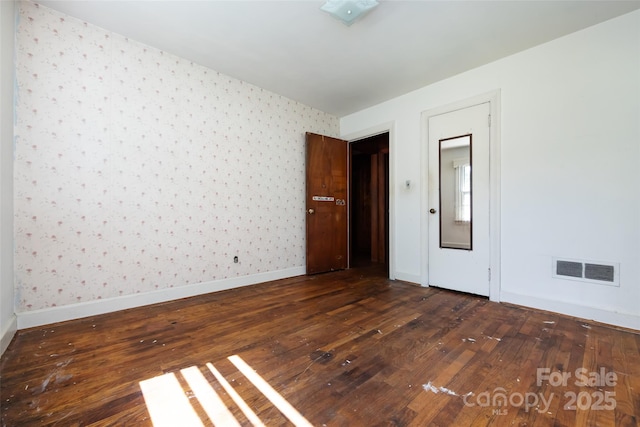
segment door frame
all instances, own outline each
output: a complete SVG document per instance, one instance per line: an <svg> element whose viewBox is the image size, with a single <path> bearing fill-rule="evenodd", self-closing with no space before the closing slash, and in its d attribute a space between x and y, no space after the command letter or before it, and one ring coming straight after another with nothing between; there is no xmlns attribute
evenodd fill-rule
<svg viewBox="0 0 640 427"><path fill-rule="evenodd" d="M388 254L389 262L388 270L389 278L393 280L396 278L395 261L395 171L395 122L387 122L359 131L345 135L341 135L340 138L346 140L350 144L357 141L385 133L389 133L389 191L388 195L389 201L389 226L387 231L389 242ZM349 237L348 242L348 250L350 254L351 239ZM350 210L349 208L348 219L348 227L350 227ZM349 235L352 230L348 229Z"/></svg>
<svg viewBox="0 0 640 427"><path fill-rule="evenodd" d="M489 300L500 302L501 277L500 272L501 251L500 244L500 152L500 129L501 125L500 118L501 109L500 104L500 88L480 95L427 110L421 113L421 167L422 171L421 218L421 286L429 287L429 256L428 241L429 235L428 214L429 193L428 186L429 160L428 148L429 138L429 118L435 116L452 112L488 102L490 103L491 122L489 148L489 237L490 274L489 281Z"/></svg>

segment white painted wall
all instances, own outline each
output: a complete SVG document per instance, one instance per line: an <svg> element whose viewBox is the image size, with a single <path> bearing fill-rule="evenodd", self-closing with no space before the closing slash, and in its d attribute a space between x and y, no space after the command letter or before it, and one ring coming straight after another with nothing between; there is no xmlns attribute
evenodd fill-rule
<svg viewBox="0 0 640 427"><path fill-rule="evenodd" d="M397 278L419 282L422 258L420 237L421 201L427 189L421 186L421 112L495 90L501 89L501 286L500 300L640 329L640 176L637 171L640 160L640 11L636 11L407 94L341 119L341 135L351 135L384 123L393 122L395 131L392 182L399 186L408 179L415 183L411 191L395 190L395 222L394 260ZM620 287L614 287L552 278L552 260L553 256L620 263Z"/></svg>
<svg viewBox="0 0 640 427"><path fill-rule="evenodd" d="M15 2L11 1L0 1L0 167L0 355L4 352L16 330L16 318L14 312L13 255L13 131L14 55Z"/></svg>

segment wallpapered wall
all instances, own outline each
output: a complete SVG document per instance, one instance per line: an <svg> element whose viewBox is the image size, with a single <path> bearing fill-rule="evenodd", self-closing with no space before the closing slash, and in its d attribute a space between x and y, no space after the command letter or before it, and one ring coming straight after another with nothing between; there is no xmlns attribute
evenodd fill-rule
<svg viewBox="0 0 640 427"><path fill-rule="evenodd" d="M294 267L304 265L304 131L337 136L339 123L337 118L206 68L30 2L20 2L16 67L18 86L15 175L16 311L20 312ZM240 264L233 264L233 255L239 255Z"/></svg>

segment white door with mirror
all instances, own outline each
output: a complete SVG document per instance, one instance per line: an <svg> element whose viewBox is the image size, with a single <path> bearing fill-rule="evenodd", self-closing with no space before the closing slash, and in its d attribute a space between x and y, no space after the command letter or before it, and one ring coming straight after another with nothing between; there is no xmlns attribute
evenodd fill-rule
<svg viewBox="0 0 640 427"><path fill-rule="evenodd" d="M489 296L490 288L490 275L489 205L490 187L489 174L490 122L491 104L487 102L478 105L430 117L428 121L428 211L428 269L429 285L474 294Z"/></svg>

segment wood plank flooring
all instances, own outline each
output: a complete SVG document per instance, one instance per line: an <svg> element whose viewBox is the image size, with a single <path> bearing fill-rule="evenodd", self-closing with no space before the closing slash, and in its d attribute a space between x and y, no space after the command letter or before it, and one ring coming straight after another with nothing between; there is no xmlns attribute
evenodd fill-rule
<svg viewBox="0 0 640 427"><path fill-rule="evenodd" d="M640 419L640 333L555 314L490 302L484 298L386 280L378 269L367 268L283 280L27 330L19 331L0 361L1 420L3 426L134 426L187 425L187 416L195 417L194 425L252 425L253 413L267 426L301 425L304 420L315 426L638 426ZM243 361L275 391L274 395L254 384L241 370ZM282 405L288 404L294 409L290 414Z"/></svg>

